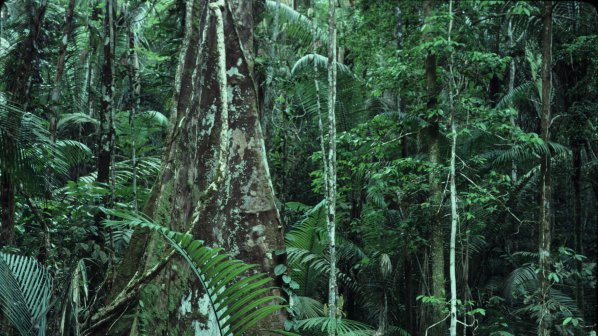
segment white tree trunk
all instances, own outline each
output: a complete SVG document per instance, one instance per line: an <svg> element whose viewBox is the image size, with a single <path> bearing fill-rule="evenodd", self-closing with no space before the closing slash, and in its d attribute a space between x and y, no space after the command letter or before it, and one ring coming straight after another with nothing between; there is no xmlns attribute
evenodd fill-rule
<svg viewBox="0 0 598 336"><path fill-rule="evenodd" d="M449 261L450 290L451 294L450 303L450 336L457 336L457 296L456 273L455 251L456 247L456 238L458 222L457 203L457 195L455 179L455 169L456 151L457 135L455 121L454 102L453 100L456 93L454 73L453 70L453 55L451 54L449 69L449 107L451 115L451 135L452 139L450 163L450 184L451 218L450 250ZM452 0L449 3L449 12L450 18L448 32L448 40L450 44L453 23L452 12Z"/></svg>

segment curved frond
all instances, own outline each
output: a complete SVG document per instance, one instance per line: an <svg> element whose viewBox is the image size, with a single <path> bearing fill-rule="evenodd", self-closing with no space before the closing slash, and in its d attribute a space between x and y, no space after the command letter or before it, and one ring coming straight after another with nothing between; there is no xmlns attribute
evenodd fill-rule
<svg viewBox="0 0 598 336"><path fill-rule="evenodd" d="M313 72L314 67L314 63L321 70L321 74L326 74L327 69L328 65L328 57L318 54L312 54L308 54L302 57L296 61L291 70L291 74L294 76L307 72ZM339 73L350 76L354 76L354 75L348 66L338 62L333 62L336 66Z"/></svg>
<svg viewBox="0 0 598 336"><path fill-rule="evenodd" d="M328 34L326 30L319 27L314 27L313 21L309 18L300 13L288 5L272 0L266 0L266 9L273 15L278 11L280 29L283 34L293 39L301 42L305 45L309 45L313 40L313 33L315 28L316 39L319 44L326 46L328 42Z"/></svg>
<svg viewBox="0 0 598 336"><path fill-rule="evenodd" d="M497 109L502 109L508 107L516 102L521 99L529 99L529 96L534 88L534 82L528 81L516 87L512 90L506 93L499 101L496 106Z"/></svg>
<svg viewBox="0 0 598 336"><path fill-rule="evenodd" d="M0 306L5 315L12 324L19 332L23 336L33 335L44 336L46 327L46 314L49 308L49 304L52 285L52 279L47 269L46 269L34 259L29 257L3 253L0 252Z"/></svg>
<svg viewBox="0 0 598 336"><path fill-rule="evenodd" d="M273 280L264 273L255 273L256 266L232 258L220 248L211 248L204 246L202 241L196 240L189 234L174 232L155 223L145 216L137 214L103 209L109 214L120 218L120 220L108 220L104 223L109 226L117 226L128 225L132 227L146 228L160 233L170 244L187 262L201 283L205 290L222 336L242 335L246 331L256 325L259 321L286 307L272 302L281 302L281 297L269 294L273 288L268 286ZM246 276L250 272L254 275Z"/></svg>
<svg viewBox="0 0 598 336"><path fill-rule="evenodd" d="M99 125L99 121L86 114L82 113L72 113L70 114L63 114L57 124L57 128L60 130L66 127L73 125L77 126L85 124L90 124L96 127Z"/></svg>

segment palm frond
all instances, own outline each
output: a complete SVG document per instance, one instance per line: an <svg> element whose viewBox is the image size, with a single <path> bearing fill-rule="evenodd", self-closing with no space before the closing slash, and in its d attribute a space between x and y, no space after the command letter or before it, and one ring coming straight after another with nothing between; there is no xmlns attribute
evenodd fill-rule
<svg viewBox="0 0 598 336"><path fill-rule="evenodd" d="M529 265L514 269L504 283L503 295L508 301L513 302L519 297L526 294L533 292L537 286L537 279L534 267Z"/></svg>
<svg viewBox="0 0 598 336"><path fill-rule="evenodd" d="M328 57L318 54L313 54L308 54L302 57L296 61L291 70L291 74L294 76L297 76L306 72L313 72L314 64L321 71L320 73L325 75L328 67ZM336 66L339 73L345 75L353 77L354 75L348 66L338 62L334 62L335 66Z"/></svg>
<svg viewBox="0 0 598 336"><path fill-rule="evenodd" d="M256 266L232 258L220 248L211 248L204 246L202 241L193 239L191 235L171 231L155 223L145 216L138 214L104 209L107 213L121 219L104 221L107 226L119 226L128 225L132 227L146 228L161 234L180 255L186 260L205 290L222 336L233 335L241 335L265 318L286 307L279 304L272 304L272 302L279 302L283 299L278 296L268 294L273 288L266 285L273 280L263 273L255 273L250 276L246 276L249 271L254 271Z"/></svg>
<svg viewBox="0 0 598 336"><path fill-rule="evenodd" d="M291 305L291 309L293 316L300 320L310 318L316 317L320 317L324 315L324 304L313 298L306 296L293 296L292 304Z"/></svg>
<svg viewBox="0 0 598 336"><path fill-rule="evenodd" d="M533 90L535 86L533 82L529 81L516 87L512 90L506 93L499 101L496 106L497 109L503 109L509 107L517 102L522 99L530 99L530 94L533 94Z"/></svg>
<svg viewBox="0 0 598 336"><path fill-rule="evenodd" d="M66 127L73 126L78 126L86 124L90 124L96 127L99 125L99 121L86 114L82 113L71 113L69 114L63 114L57 124L57 129L61 130Z"/></svg>
<svg viewBox="0 0 598 336"><path fill-rule="evenodd" d="M312 42L314 38L313 34L315 29L315 38L319 44L326 46L328 42L328 34L326 30L319 27L314 27L313 21L309 18L300 13L288 5L272 0L266 0L266 9L273 15L278 11L279 18L280 32L293 39L302 43L307 46Z"/></svg>
<svg viewBox="0 0 598 336"><path fill-rule="evenodd" d="M33 258L0 252L0 307L3 313L22 336L27 336L31 335L44 336L46 327L46 314L49 308L49 303L52 285L52 279L47 269L46 269Z"/></svg>

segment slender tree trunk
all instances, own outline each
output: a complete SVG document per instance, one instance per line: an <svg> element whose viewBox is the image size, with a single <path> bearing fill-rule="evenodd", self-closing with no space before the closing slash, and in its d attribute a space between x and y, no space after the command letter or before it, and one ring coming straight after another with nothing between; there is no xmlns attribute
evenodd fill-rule
<svg viewBox="0 0 598 336"><path fill-rule="evenodd" d="M455 178L455 163L456 141L457 135L455 122L453 119L451 123L452 143L451 151L450 174L451 211L451 225L450 248L449 266L450 270L450 288L451 292L450 307L450 336L457 336L457 309L456 262L455 258L456 240L458 221L459 219L457 211L457 202Z"/></svg>
<svg viewBox="0 0 598 336"><path fill-rule="evenodd" d="M572 178L574 194L574 202L573 206L574 218L575 253L583 255L584 251L583 246L583 236L584 236L582 220L582 181L581 179L582 173L581 150L582 144L580 139L573 139L571 147L573 154L573 169ZM575 294L577 306L580 312L580 316L584 317L584 289L581 275L582 269L582 261L578 260L576 262L576 269L580 276L576 276Z"/></svg>
<svg viewBox="0 0 598 336"><path fill-rule="evenodd" d="M56 141L56 131L57 122L59 118L60 110L57 105L59 103L61 88L61 84L66 62L66 52L72 29L72 23L74 14L75 0L69 0L69 2L65 18L65 23L59 49L56 67L56 72L51 93L51 107L53 111L50 121L50 133L52 142Z"/></svg>
<svg viewBox="0 0 598 336"><path fill-rule="evenodd" d="M540 271L538 275L539 279L540 295L540 306L538 326L538 336L546 336L550 335L551 323L550 311L548 306L550 283L548 276L551 268L550 260L552 221L552 205L551 196L552 192L551 177L551 155L550 151L546 151L541 156L540 179L540 195L539 236L539 263ZM552 1L546 1L544 4L543 15L543 40L542 63L542 97L541 120L541 138L547 146L550 139L550 134L549 129L551 121L551 74L552 44Z"/></svg>
<svg viewBox="0 0 598 336"><path fill-rule="evenodd" d="M516 70L515 57L513 56L509 65L509 69L508 90L509 93L513 92L515 83ZM512 53L514 48L513 30L512 21L512 16L508 23L508 35L510 52ZM516 184L517 178L517 165L516 160L512 160L511 165L511 180L512 184ZM511 126L513 130L515 129L517 116L513 114L510 119Z"/></svg>
<svg viewBox="0 0 598 336"><path fill-rule="evenodd" d="M426 89L427 93L427 102L426 106L429 112L435 115L428 120L429 125L427 129L428 145L428 153L431 166L431 170L429 175L430 195L431 229L430 247L431 263L431 279L432 295L442 300L446 298L445 285L444 262L444 238L442 224L440 218L440 211L442 200L442 184L437 170L440 163L440 146L439 142L440 138L439 119L436 113L438 94L438 86L436 72L436 56L429 52L425 60ZM428 326L445 318L441 306L433 306ZM431 16L431 1L428 0L424 2L424 21L428 21ZM428 335L444 335L443 322L430 330ZM426 40L432 38L428 35L424 37Z"/></svg>
<svg viewBox="0 0 598 336"><path fill-rule="evenodd" d="M336 257L336 215L335 211L336 203L336 172L337 168L336 157L336 121L335 114L337 73L336 66L336 5L334 0L329 0L329 39L328 62L328 149L327 157L328 163L328 174L326 180L327 190L326 204L327 202L327 229L329 244L330 274L329 275L328 297L329 319L336 319L337 313L337 294L338 290L337 286ZM335 331L330 331L329 335L335 335Z"/></svg>
<svg viewBox="0 0 598 336"><path fill-rule="evenodd" d="M451 298L450 299L450 336L457 336L457 290L456 267L456 238L459 219L457 211L457 194L455 178L456 171L455 166L456 156L457 134L454 106L454 98L456 94L456 89L454 85L453 59L453 55L451 52L449 68L449 106L451 122L451 136L452 138L450 164L450 190L451 212L451 225L450 242L449 263L450 285ZM452 0L449 0L449 14L450 18L448 30L448 41L450 44L453 23Z"/></svg>
<svg viewBox="0 0 598 336"><path fill-rule="evenodd" d="M99 122L98 137L97 177L96 181L105 184L111 184L111 167L113 160L115 142L114 115L114 108L113 104L114 96L114 54L115 32L115 18L116 0L105 0L103 51L104 59L102 69L102 93L101 106L98 115ZM102 246L104 242L102 235L102 230L98 229L97 234L94 239L98 245ZM102 213L98 213L95 217L96 226L100 227L102 221L105 217ZM108 205L112 200L112 196L105 196L102 201L103 205Z"/></svg>
<svg viewBox="0 0 598 336"><path fill-rule="evenodd" d="M99 115L99 120L100 124L98 138L98 156L97 169L98 167L97 181L103 183L108 183L110 176L110 166L114 145L114 110L113 106L114 90L114 53L115 31L114 11L116 7L115 0L106 0L105 4L104 27L103 49L104 61L102 68L102 92L101 107Z"/></svg>
<svg viewBox="0 0 598 336"><path fill-rule="evenodd" d="M129 58L129 79L132 91L132 102L129 117L129 126L131 130L132 138L132 142L131 146L132 152L132 171L133 205L136 212L138 210L137 179L137 165L136 146L135 119L136 114L139 113L141 104L141 83L138 54L136 50L137 44L137 34L135 31L135 22L131 22L127 25L129 29L128 34Z"/></svg>
<svg viewBox="0 0 598 336"><path fill-rule="evenodd" d="M272 117L274 113L275 104L274 100L277 93L273 84L275 68L277 68L277 65L273 65L276 59L276 45L279 33L279 21L281 0L276 0L276 10L274 14L271 41L268 51L268 55L271 63L267 69L266 80L264 90L264 95L263 108L261 122L266 143L268 144L269 136L268 127L269 123L268 119Z"/></svg>

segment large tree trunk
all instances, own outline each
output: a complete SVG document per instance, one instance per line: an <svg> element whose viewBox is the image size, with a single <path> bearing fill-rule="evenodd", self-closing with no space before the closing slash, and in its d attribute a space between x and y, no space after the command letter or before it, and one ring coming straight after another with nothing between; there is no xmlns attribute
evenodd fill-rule
<svg viewBox="0 0 598 336"><path fill-rule="evenodd" d="M431 229L430 245L431 273L431 294L440 299L445 299L444 249L444 238L441 220L439 213L442 201L442 184L437 169L440 162L440 132L438 116L436 114L428 120L429 125L426 134L428 142L428 150L429 160L432 167L429 175L430 195ZM429 52L425 60L426 89L427 93L427 102L426 106L429 113L437 109L438 87L436 72L436 56ZM430 319L427 324L429 326L445 318L441 306L434 306L430 315ZM444 323L442 323L429 330L428 335L444 335ZM431 5L430 1L424 1L424 12L425 20L429 19L431 15ZM426 40L431 36L425 36Z"/></svg>
<svg viewBox="0 0 598 336"><path fill-rule="evenodd" d="M225 1L222 9L225 48L219 48L216 10L208 0L196 0L187 2L187 29L175 91L175 109L171 118L172 128L164 154L163 170L143 212L175 230L191 232L195 238L205 241L206 245L222 247L236 258L261 266L262 270L271 273L277 257L273 250L283 248L283 239L266 158L263 137L259 121L257 89L253 77L253 42L254 10L251 2L236 0ZM158 281L163 289L155 305L162 308L160 318L167 319L165 330L195 330L202 335L216 334L213 312L209 310L208 300L194 275L183 262L177 260L167 268ZM160 244L153 238L148 245L147 235L137 234L123 263L137 270L134 263L143 263L143 251L147 250L146 268L160 256ZM281 328L283 316L275 316L259 328ZM219 76L219 55L225 55L225 71ZM121 266L118 274L132 276L135 272ZM128 280L123 280L114 286L122 288Z"/></svg>
<svg viewBox="0 0 598 336"><path fill-rule="evenodd" d="M541 155L540 180L540 193L539 240L539 266L540 306L538 326L538 336L546 336L550 335L551 323L550 311L548 307L550 281L548 277L551 268L550 259L552 222L551 195L552 191L551 180L551 155L550 151L546 151ZM552 1L546 1L544 4L543 16L544 20L543 31L542 72L542 97L541 120L541 138L547 146L550 139L550 134L549 129L551 121L551 78L552 38Z"/></svg>
<svg viewBox="0 0 598 336"><path fill-rule="evenodd" d="M260 265L263 271L272 273L276 255L271 252L283 246L282 232L265 154L264 142L259 118L257 89L253 73L253 41L254 9L251 2L236 0L228 0L222 10L224 22L225 50L220 50L217 41L217 27L214 15L201 27L200 36L205 36L205 45L200 42L197 83L193 99L183 119L174 155L175 173L171 209L172 227L178 230L191 230L194 236L212 246L223 247L235 257L247 262ZM207 301L193 274L179 274L171 282L169 298L176 308L169 321L171 328L188 328L198 321L203 334L209 335L214 332L212 323L213 313L206 309ZM212 194L204 198L204 193L221 173L218 169L227 158L218 155L227 146L229 154L224 175ZM226 57L226 83L220 83L218 76L218 57L223 51ZM219 132L228 118L228 138L224 144ZM224 119L221 97L228 97L228 117ZM269 325L261 327L274 328L281 327L280 320L274 318ZM190 301L192 306L183 315L177 312ZM199 8L207 8L209 0L201 0ZM225 95L221 88L224 84L227 89Z"/></svg>

